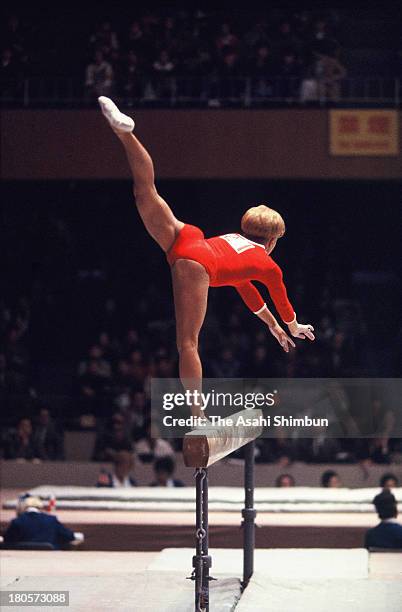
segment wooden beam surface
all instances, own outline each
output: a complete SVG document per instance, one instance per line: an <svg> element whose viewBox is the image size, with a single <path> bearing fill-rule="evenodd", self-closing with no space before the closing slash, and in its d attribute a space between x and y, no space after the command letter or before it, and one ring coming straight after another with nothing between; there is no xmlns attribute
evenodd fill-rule
<svg viewBox="0 0 402 612"><path fill-rule="evenodd" d="M186 434L184 438L183 451L184 462L187 467L208 467L261 435L263 428L261 423L262 411L258 409L244 410L225 418L225 420L231 419L234 425L210 425L206 427L200 427ZM238 421L246 420L247 422L250 418L252 424L244 424Z"/></svg>

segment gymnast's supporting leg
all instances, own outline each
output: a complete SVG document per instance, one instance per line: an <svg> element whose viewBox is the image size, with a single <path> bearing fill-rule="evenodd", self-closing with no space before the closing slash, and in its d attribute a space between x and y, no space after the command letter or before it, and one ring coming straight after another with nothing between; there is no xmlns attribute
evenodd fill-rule
<svg viewBox="0 0 402 612"><path fill-rule="evenodd" d="M177 345L179 353L179 370L180 378L185 389L202 392L202 367L198 350L198 337L206 314L209 284L209 277L203 266L195 261L179 259L172 268L172 276L176 318ZM192 416L205 416L198 405L191 405Z"/></svg>
<svg viewBox="0 0 402 612"><path fill-rule="evenodd" d="M155 186L155 179L153 162L151 156L133 133L134 123L131 118L121 113L112 101L107 98L101 97L99 101L104 115L124 147L133 178L134 184L134 193L137 209L148 232L165 252L169 250L184 224L176 218L167 203L158 193Z"/></svg>

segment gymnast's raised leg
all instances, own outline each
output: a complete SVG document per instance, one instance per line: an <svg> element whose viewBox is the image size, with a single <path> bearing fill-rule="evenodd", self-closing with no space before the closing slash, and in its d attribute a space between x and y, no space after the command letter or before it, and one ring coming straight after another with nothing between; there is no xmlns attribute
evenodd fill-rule
<svg viewBox="0 0 402 612"><path fill-rule="evenodd" d="M166 253L173 244L184 224L176 218L168 205L156 190L153 162L149 154L133 133L134 121L129 117L121 113L114 103L106 97L100 97L99 102L103 113L124 147L133 178L135 202L139 213L148 232ZM202 369L198 351L198 337L206 312L209 282L209 278L204 268L196 262L185 260L177 260L172 269L172 275L176 318L177 344L179 352L179 371L181 380L185 389L201 391ZM197 405L191 407L193 416L201 416L202 413Z"/></svg>

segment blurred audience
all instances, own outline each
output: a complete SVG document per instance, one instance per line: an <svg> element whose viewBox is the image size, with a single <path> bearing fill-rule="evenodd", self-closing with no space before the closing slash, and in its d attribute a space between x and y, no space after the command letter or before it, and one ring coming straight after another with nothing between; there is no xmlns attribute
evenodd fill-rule
<svg viewBox="0 0 402 612"><path fill-rule="evenodd" d="M4 459L23 461L40 461L40 449L36 447L35 442L32 423L31 419L27 418L21 418L15 429L11 428L6 433L3 442L3 455Z"/></svg>
<svg viewBox="0 0 402 612"><path fill-rule="evenodd" d="M162 8L138 11L124 18L118 16L95 23L91 15L80 15L84 30L91 32L88 38L74 40L68 35L69 18L52 20L51 26L43 20L39 23L32 15L24 15L23 22L13 14L3 25L1 72L5 86L4 97L18 95L18 90L10 82L35 73L81 79L85 69L84 89L88 103L94 103L97 96L113 94L124 98L127 104L178 99L185 103L191 97L218 106L245 98L258 105L265 100L281 100L285 103L306 102L336 103L341 97L340 85L347 72L340 55L347 57L348 48L342 48L340 42L347 40L349 16L344 10L300 10L265 8L245 11L233 9L230 14L221 9L197 9L189 7L183 10ZM241 85L236 81L237 77L251 77L249 86ZM390 52L396 46L389 42ZM393 64L388 62L388 72ZM183 77L190 79L184 84ZM394 62L397 66L397 51Z"/></svg>
<svg viewBox="0 0 402 612"><path fill-rule="evenodd" d="M50 413L49 409L43 406L39 411L33 433L33 444L37 454L41 460L49 460L56 461L63 460L64 456L63 443L62 435Z"/></svg>
<svg viewBox="0 0 402 612"><path fill-rule="evenodd" d="M110 461L115 459L117 453L121 451L131 452L133 449L133 441L131 435L127 430L125 418L120 412L115 412L107 423L105 428L98 432L95 442L93 454L93 460L98 461Z"/></svg>
<svg viewBox="0 0 402 612"><path fill-rule="evenodd" d="M181 480L174 478L175 467L175 463L173 458L169 456L157 459L156 459L153 466L155 476L155 480L149 486L156 487L182 487L185 485Z"/></svg>
<svg viewBox="0 0 402 612"><path fill-rule="evenodd" d="M174 458L174 450L169 441L159 437L159 433L157 430L156 425L148 421L144 428L143 436L140 437L134 446L136 454L144 463L149 463L154 461L155 459L170 458Z"/></svg>
<svg viewBox="0 0 402 612"><path fill-rule="evenodd" d="M395 474L391 473L386 473L381 477L379 485L384 491L386 490L390 490L399 486L399 481Z"/></svg>
<svg viewBox="0 0 402 612"><path fill-rule="evenodd" d="M109 96L112 94L112 90L114 83L114 73L112 65L104 59L103 51L97 50L94 55L93 61L87 65L85 82L86 92L89 99L95 99L99 96Z"/></svg>
<svg viewBox="0 0 402 612"><path fill-rule="evenodd" d="M331 470L327 470L322 474L321 479L321 486L325 488L339 488L343 486L342 484L339 476L335 471Z"/></svg>
<svg viewBox="0 0 402 612"><path fill-rule="evenodd" d="M275 481L275 486L281 488L294 487L295 485L295 480L293 476L289 474L285 473L283 473L278 476Z"/></svg>

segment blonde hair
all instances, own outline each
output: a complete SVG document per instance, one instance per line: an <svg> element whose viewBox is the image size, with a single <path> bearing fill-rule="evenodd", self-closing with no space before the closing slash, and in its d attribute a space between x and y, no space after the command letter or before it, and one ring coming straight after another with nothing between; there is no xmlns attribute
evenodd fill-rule
<svg viewBox="0 0 402 612"><path fill-rule="evenodd" d="M252 238L252 237L268 239L281 237L285 232L285 224L283 219L279 213L265 205L262 204L248 209L241 219L241 228L245 235Z"/></svg>

